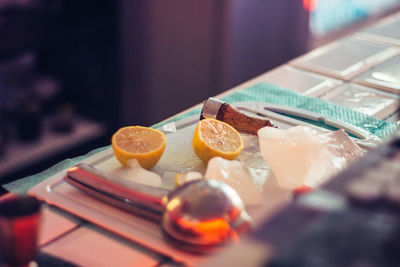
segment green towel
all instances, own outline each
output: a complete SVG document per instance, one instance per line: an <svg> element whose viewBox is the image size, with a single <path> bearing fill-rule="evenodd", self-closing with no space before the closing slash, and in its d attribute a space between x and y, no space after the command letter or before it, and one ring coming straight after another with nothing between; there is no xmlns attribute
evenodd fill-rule
<svg viewBox="0 0 400 267"><path fill-rule="evenodd" d="M223 98L224 101L231 103L247 101L266 102L304 109L310 111L326 116L341 120L348 123L362 128L379 137L384 138L389 136L398 130L398 124L393 122L386 122L365 114L339 106L317 98L308 97L295 92L284 89L272 84L261 83L254 86L233 93ZM9 191L17 193L25 193L29 188L62 170L76 164L82 160L92 155L97 153L106 148L106 147L95 150L83 156L65 160L55 165L44 172L15 181L3 186ZM154 125L154 128L161 127L167 123L179 120L200 113L202 109L198 108L177 116L166 122Z"/></svg>

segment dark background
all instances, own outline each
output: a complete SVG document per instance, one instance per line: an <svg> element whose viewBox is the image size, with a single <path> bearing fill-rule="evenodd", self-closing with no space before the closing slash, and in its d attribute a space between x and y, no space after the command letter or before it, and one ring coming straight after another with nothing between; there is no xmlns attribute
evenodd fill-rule
<svg viewBox="0 0 400 267"><path fill-rule="evenodd" d="M82 155L95 148L109 145L111 135L120 127L128 125L150 126L205 100L269 70L317 46L349 33L349 26L374 15L379 10L386 9L398 1L386 0L381 2L381 8L361 1L320 1L304 0L251 0L173 0L169 1L147 0L86 1L66 0L0 0L0 182L4 183L39 172L64 159Z"/></svg>
<svg viewBox="0 0 400 267"><path fill-rule="evenodd" d="M213 0L193 1L122 0L118 1L4 0L0 2L0 100L0 179L3 183L44 170L60 160L86 153L92 149L109 144L110 135L120 127L126 125L151 125L268 70L306 51L308 35L308 15L300 1L282 0L265 1ZM87 127L86 133L79 135L77 129L83 131ZM24 154L34 154L28 159L24 159ZM33 152L44 146L40 153Z"/></svg>

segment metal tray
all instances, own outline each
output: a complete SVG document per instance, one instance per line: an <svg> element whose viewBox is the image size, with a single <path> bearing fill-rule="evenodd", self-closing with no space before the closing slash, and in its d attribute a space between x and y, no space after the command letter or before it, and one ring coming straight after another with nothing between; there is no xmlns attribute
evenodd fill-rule
<svg viewBox="0 0 400 267"><path fill-rule="evenodd" d="M29 194L34 196L47 203L58 207L79 217L157 252L172 258L177 261L192 265L206 258L204 255L198 255L186 252L171 244L166 238L157 222L153 222L136 215L102 202L82 192L64 181L65 169L29 190ZM195 127L198 121L198 115L178 121L174 123L170 123L161 128L166 134L167 140L167 147L160 161L153 170L162 176L162 187L167 188L175 187L174 177L177 172L197 171L204 172L206 166L193 154L191 142ZM277 186L272 173L260 155L257 136L244 135L245 147L238 159L245 162L252 171L254 181L263 196L263 204L258 206L251 206L245 207L256 223L261 218L265 219L272 215L290 201L290 192ZM112 172L121 167L113 155L112 148L109 148L82 161L108 172ZM286 128L298 125L310 125L306 123L266 110L262 112L282 128ZM239 109L246 110L263 108L261 103L246 102L236 105Z"/></svg>

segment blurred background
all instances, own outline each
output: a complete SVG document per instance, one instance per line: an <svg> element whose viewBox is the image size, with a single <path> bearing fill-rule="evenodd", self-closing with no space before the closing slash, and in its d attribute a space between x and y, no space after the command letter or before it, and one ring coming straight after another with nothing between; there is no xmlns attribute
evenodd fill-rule
<svg viewBox="0 0 400 267"><path fill-rule="evenodd" d="M120 127L126 125L141 125L150 126L200 102L277 66L318 46L344 35L356 28L399 9L400 0L251 0L184 0L162 1L152 0L86 1L58 0L0 0L0 179L2 183L41 171L66 158L83 154L92 149L109 144L111 134Z"/></svg>

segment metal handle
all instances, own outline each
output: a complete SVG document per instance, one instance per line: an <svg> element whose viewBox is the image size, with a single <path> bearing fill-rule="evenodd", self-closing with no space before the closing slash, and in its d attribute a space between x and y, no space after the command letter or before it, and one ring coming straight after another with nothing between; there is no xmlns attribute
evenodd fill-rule
<svg viewBox="0 0 400 267"><path fill-rule="evenodd" d="M220 108L225 102L222 101L216 98L209 97L204 103L201 111L200 118L200 119L209 118L216 118L218 114Z"/></svg>
<svg viewBox="0 0 400 267"><path fill-rule="evenodd" d="M164 208L164 203L163 199L169 194L169 190L154 187L129 181L124 179L104 172L90 165L81 163L69 169L66 176L64 179L72 185L103 201L105 201L117 207L155 219L159 220L163 214Z"/></svg>
<svg viewBox="0 0 400 267"><path fill-rule="evenodd" d="M379 140L379 138L373 135L367 131L361 128L339 120L331 118L326 117L317 113L302 109L296 108L276 104L264 103L264 109L267 110L279 113L284 114L292 115L311 120L318 122L321 122L329 126L332 126L339 129L342 129L358 138L363 139L368 139Z"/></svg>

